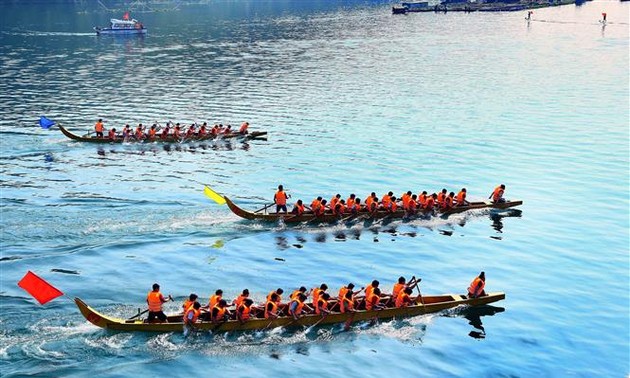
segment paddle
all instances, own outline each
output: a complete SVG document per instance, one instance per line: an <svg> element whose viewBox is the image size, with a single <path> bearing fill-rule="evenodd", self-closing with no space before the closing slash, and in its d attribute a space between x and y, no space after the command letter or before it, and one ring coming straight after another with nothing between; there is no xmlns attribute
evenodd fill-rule
<svg viewBox="0 0 630 378"><path fill-rule="evenodd" d="M262 208L255 211L253 212L256 213L257 213L261 211L265 210L270 207L274 205L275 205L275 203L271 203L267 205L266 205Z"/></svg>
<svg viewBox="0 0 630 378"><path fill-rule="evenodd" d="M147 309L141 312L140 313L140 309L138 309L138 313L135 315L127 319L128 320L132 320L139 317L140 316L150 311L149 310L147 307ZM164 303L171 301L173 301L173 299L171 295L169 295L167 299L166 299Z"/></svg>
<svg viewBox="0 0 630 378"><path fill-rule="evenodd" d="M305 330L305 334L309 333L311 329L312 329L318 325L327 317L328 313L324 313L321 319L317 321L317 322L310 326Z"/></svg>
<svg viewBox="0 0 630 378"><path fill-rule="evenodd" d="M416 284L417 282L416 288L418 292L418 295L420 299L423 306L425 305L424 300L421 294L419 287L419 283L422 279L420 278L418 281L416 278ZM412 279L415 279L415 276L413 276ZM416 298L416 302L417 304L417 299L419 298Z"/></svg>

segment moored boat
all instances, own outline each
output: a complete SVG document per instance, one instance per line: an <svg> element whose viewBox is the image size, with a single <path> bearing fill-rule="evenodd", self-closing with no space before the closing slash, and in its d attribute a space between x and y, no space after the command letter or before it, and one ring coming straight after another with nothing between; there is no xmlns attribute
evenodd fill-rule
<svg viewBox="0 0 630 378"><path fill-rule="evenodd" d="M164 143L176 143L200 141L208 141L230 139L237 139L242 141L256 139L266 139L267 131L253 131L246 134L241 134L237 132L215 136L208 134L201 137L197 136L178 138L171 135L165 138L157 137L152 139L146 138L138 141L133 137L124 138L118 136L116 139L112 140L107 137L98 137L89 135L81 136L72 133L60 124L58 124L60 131L67 137L73 140L84 142L99 143L121 143L125 142L134 143L142 142L147 143L159 142Z"/></svg>
<svg viewBox="0 0 630 378"><path fill-rule="evenodd" d="M99 35L103 34L114 35L127 35L136 34L143 35L147 33L147 29L145 28L143 24L135 19L129 19L129 14L126 12L122 19L110 19L110 26L105 28L99 27L94 27L95 32Z"/></svg>
<svg viewBox="0 0 630 378"><path fill-rule="evenodd" d="M327 212L322 215L318 216L310 212L306 212L301 215L289 213L263 213L247 211L241 208L231 201L228 197L224 196L226 203L232 212L242 218L250 220L273 221L283 220L286 223L295 223L315 221L320 222L332 222L342 220L347 220L361 218L369 219L392 218L402 218L409 217L406 211L402 209L392 212L381 209L373 212L363 211L356 213L345 213L340 215ZM491 201L483 201L481 202L471 202L466 206L457 206L447 210L420 210L418 214L411 216L424 215L429 215L435 212L439 215L446 215L464 212L469 210L490 208L497 209L505 209L521 205L523 201L510 201L495 203Z"/></svg>
<svg viewBox="0 0 630 378"><path fill-rule="evenodd" d="M360 310L350 313L331 313L324 317L313 314L305 315L295 320L291 317L282 317L272 320L261 318L254 318L242 323L236 320L230 320L216 324L209 321L202 321L195 323L196 328L200 330L226 332L231 331L242 331L267 329L280 327L291 328L344 323L349 324L353 322L368 321L375 319L386 319L410 317L441 311L459 306L483 306L504 299L506 295L502 292L495 292L476 298L469 298L465 295L451 294L432 296L423 296L420 302L407 307L397 308L387 308L380 310ZM143 319L135 319L127 320L108 316L100 313L89 306L79 298L75 298L75 302L83 316L94 325L106 329L121 331L168 332L179 332L183 330L182 314L168 316L168 322L162 323L148 323Z"/></svg>

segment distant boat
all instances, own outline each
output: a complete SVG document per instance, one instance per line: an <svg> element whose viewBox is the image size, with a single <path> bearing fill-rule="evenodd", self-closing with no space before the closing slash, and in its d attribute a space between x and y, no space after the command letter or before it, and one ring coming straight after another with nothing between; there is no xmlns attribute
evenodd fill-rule
<svg viewBox="0 0 630 378"><path fill-rule="evenodd" d="M145 28L143 24L135 19L129 19L129 13L127 12L123 15L123 19L110 19L110 27L103 28L99 27L94 27L95 32L99 35L103 34L114 35L118 35L139 34L143 35L147 33L147 29Z"/></svg>

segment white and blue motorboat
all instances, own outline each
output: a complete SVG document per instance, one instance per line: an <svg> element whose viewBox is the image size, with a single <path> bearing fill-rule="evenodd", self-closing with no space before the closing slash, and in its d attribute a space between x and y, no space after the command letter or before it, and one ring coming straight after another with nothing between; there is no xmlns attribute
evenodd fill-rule
<svg viewBox="0 0 630 378"><path fill-rule="evenodd" d="M128 14L127 13L123 19L110 19L110 27L103 28L99 27L93 27L98 36L102 34L115 35L139 34L143 35L147 33L147 30L142 23L134 19L129 19Z"/></svg>

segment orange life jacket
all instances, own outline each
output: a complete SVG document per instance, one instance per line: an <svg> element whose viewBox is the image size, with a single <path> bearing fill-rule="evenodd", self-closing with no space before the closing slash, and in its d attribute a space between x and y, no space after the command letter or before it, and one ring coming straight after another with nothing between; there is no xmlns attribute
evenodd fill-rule
<svg viewBox="0 0 630 378"><path fill-rule="evenodd" d="M241 305L237 307L239 312L240 312L240 316L243 321L248 320L250 317L251 308L246 306L243 304L241 304Z"/></svg>
<svg viewBox="0 0 630 378"><path fill-rule="evenodd" d="M480 279L482 278L476 277L472 282L469 287L468 290L469 295L471 295L475 297L479 296L483 291L485 286L485 282Z"/></svg>
<svg viewBox="0 0 630 378"><path fill-rule="evenodd" d="M457 199L457 204L461 205L464 204L466 196L466 192L461 191L457 194L456 201Z"/></svg>
<svg viewBox="0 0 630 378"><path fill-rule="evenodd" d="M391 197L387 194L383 196L381 202L383 206L383 207L388 208L390 201L391 203Z"/></svg>
<svg viewBox="0 0 630 378"><path fill-rule="evenodd" d="M492 197L495 202L499 200L503 195L504 194L504 190L500 187L502 186L498 186L494 189L493 194L493 196Z"/></svg>
<svg viewBox="0 0 630 378"><path fill-rule="evenodd" d="M339 301L342 301L349 289L345 286L344 286L339 290L338 297Z"/></svg>
<svg viewBox="0 0 630 378"><path fill-rule="evenodd" d="M213 318L216 320L223 320L225 316L227 309L227 307L220 307L218 304L211 308L213 313L216 308L217 311L216 316Z"/></svg>
<svg viewBox="0 0 630 378"><path fill-rule="evenodd" d="M322 289L316 288L315 288L312 293L313 300L312 302L315 308L317 308L319 297L324 291Z"/></svg>
<svg viewBox="0 0 630 378"><path fill-rule="evenodd" d="M148 305L150 313L151 312L158 312L162 311L163 295L159 292L152 291L148 293L147 298Z"/></svg>
<svg viewBox="0 0 630 378"><path fill-rule="evenodd" d="M423 207L426 209L433 209L433 208L435 204L435 199L434 201L433 197L427 197L426 201Z"/></svg>
<svg viewBox="0 0 630 378"><path fill-rule="evenodd" d="M104 126L102 122L97 122L95 125L95 130L96 132L100 132L102 133L104 129Z"/></svg>
<svg viewBox="0 0 630 378"><path fill-rule="evenodd" d="M409 201L411 200L411 196L408 194L406 193L402 195L401 199L403 204L403 208L406 210L408 209Z"/></svg>
<svg viewBox="0 0 630 378"><path fill-rule="evenodd" d="M336 204L341 200L335 196L330 200L329 205L330 209L334 210L333 211L333 213L336 206Z"/></svg>
<svg viewBox="0 0 630 378"><path fill-rule="evenodd" d="M374 288L371 284L366 285L365 288L365 297L368 298L372 293L374 289Z"/></svg>
<svg viewBox="0 0 630 378"><path fill-rule="evenodd" d="M296 210L297 208L297 213L298 215L302 215L304 213L305 209L306 208L302 205L300 205L296 203L295 206Z"/></svg>
<svg viewBox="0 0 630 378"><path fill-rule="evenodd" d="M406 307L410 301L410 296L406 293L402 292L396 299L395 302L395 306L398 308L402 307Z"/></svg>
<svg viewBox="0 0 630 378"><path fill-rule="evenodd" d="M319 315L322 309L325 310L327 310L328 306L328 301L322 298L321 297L318 301L318 304L315 309L315 313Z"/></svg>
<svg viewBox="0 0 630 378"><path fill-rule="evenodd" d="M297 304L296 308L294 312L295 315L299 315L302 313L304 305L305 304L298 299L296 299L292 302L296 302Z"/></svg>
<svg viewBox="0 0 630 378"><path fill-rule="evenodd" d="M286 205L287 196L285 192L283 191L277 191L275 195L274 196L274 200L277 205Z"/></svg>
<svg viewBox="0 0 630 378"><path fill-rule="evenodd" d="M108 136L110 140L115 140L116 138L116 134L113 130L113 129L109 131Z"/></svg>
<svg viewBox="0 0 630 378"><path fill-rule="evenodd" d="M297 299L299 294L302 293L300 290L296 290L290 295L290 299L292 300L296 300Z"/></svg>
<svg viewBox="0 0 630 378"><path fill-rule="evenodd" d="M397 203L394 201L390 201L388 206L387 209L392 212L396 212L398 207Z"/></svg>
<svg viewBox="0 0 630 378"><path fill-rule="evenodd" d="M444 203L444 208L449 209L453 207L453 197L448 196L448 197L445 198Z"/></svg>
<svg viewBox="0 0 630 378"><path fill-rule="evenodd" d="M346 200L346 204L347 208L353 208L353 207L355 203L355 199L349 198Z"/></svg>
<svg viewBox="0 0 630 378"><path fill-rule="evenodd" d="M424 206L428 198L428 196L424 194L420 194L418 197L418 201L421 206Z"/></svg>
<svg viewBox="0 0 630 378"><path fill-rule="evenodd" d="M212 309L213 309L218 302L222 299L222 295L218 295L214 294L216 295L212 295L209 300L209 308Z"/></svg>
<svg viewBox="0 0 630 378"><path fill-rule="evenodd" d="M366 310L372 310L373 307L379 303L380 299L381 298L377 295L371 292L369 296L366 295Z"/></svg>
<svg viewBox="0 0 630 378"><path fill-rule="evenodd" d="M441 192L437 194L437 200L438 204L443 205L446 195L443 193Z"/></svg>
<svg viewBox="0 0 630 378"><path fill-rule="evenodd" d="M277 293L275 290L270 292L269 293L266 298L267 301L271 301L271 297L274 293L276 294L278 299L277 299L276 303L280 304L282 299L281 295L277 294Z"/></svg>
<svg viewBox="0 0 630 378"><path fill-rule="evenodd" d="M346 206L340 203L339 202L336 206L335 204L334 212L337 214L342 214L346 212Z"/></svg>
<svg viewBox="0 0 630 378"><path fill-rule="evenodd" d="M341 300L340 301L340 311L341 313L345 313L348 310L353 310L354 308L354 301L345 297Z"/></svg>
<svg viewBox="0 0 630 378"><path fill-rule="evenodd" d="M395 299L396 299L401 292L405 287L407 285L403 284L397 283L393 285L392 298Z"/></svg>
<svg viewBox="0 0 630 378"><path fill-rule="evenodd" d="M238 132L242 134L246 132L248 128L248 124L247 123L243 123L240 128Z"/></svg>
<svg viewBox="0 0 630 378"><path fill-rule="evenodd" d="M201 310L199 309L195 309L192 307L189 308L189 309L185 311L184 318L184 320L187 324L188 322L192 323L195 323L201 313ZM193 316L191 320L188 320L188 317L191 312L192 312Z"/></svg>
<svg viewBox="0 0 630 378"><path fill-rule="evenodd" d="M319 200L315 199L314 199L311 204L311 208L314 213L317 213L317 211L321 205L321 202Z"/></svg>
<svg viewBox="0 0 630 378"><path fill-rule="evenodd" d="M416 201L412 199L409 200L407 211L415 211L417 209L418 205Z"/></svg>
<svg viewBox="0 0 630 378"><path fill-rule="evenodd" d="M149 131L150 138L151 136L152 138L155 137L157 130L155 128L151 128Z"/></svg>
<svg viewBox="0 0 630 378"><path fill-rule="evenodd" d="M187 300L183 303L183 307L182 305L184 312L185 312L192 307L195 302L196 301Z"/></svg>
<svg viewBox="0 0 630 378"><path fill-rule="evenodd" d="M277 314L278 306L276 303L277 302L268 301L266 302L265 307L264 318L267 319L269 318L270 314L268 310L269 304L271 304L272 305L271 314L275 315Z"/></svg>
<svg viewBox="0 0 630 378"><path fill-rule="evenodd" d="M243 304L244 300L249 298L241 294L234 300L234 304L235 304L237 308L242 304Z"/></svg>
<svg viewBox="0 0 630 378"><path fill-rule="evenodd" d="M367 197L365 201L365 204L369 211L369 208L370 210L372 204L374 201L375 200L371 197Z"/></svg>

